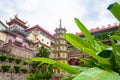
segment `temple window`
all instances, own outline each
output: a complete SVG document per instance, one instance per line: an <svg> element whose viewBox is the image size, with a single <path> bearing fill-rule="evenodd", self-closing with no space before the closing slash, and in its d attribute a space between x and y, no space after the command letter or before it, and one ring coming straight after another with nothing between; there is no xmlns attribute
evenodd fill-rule
<svg viewBox="0 0 120 80"><path fill-rule="evenodd" d="M60 56L60 54L58 54L58 59Z"/></svg>
<svg viewBox="0 0 120 80"><path fill-rule="evenodd" d="M39 47L39 45L36 45L36 47Z"/></svg>
<svg viewBox="0 0 120 80"><path fill-rule="evenodd" d="M49 44L49 42L46 43Z"/></svg>
<svg viewBox="0 0 120 80"><path fill-rule="evenodd" d="M62 47L62 51L63 50L66 48Z"/></svg>
<svg viewBox="0 0 120 80"><path fill-rule="evenodd" d="M60 72L59 68L57 72L60 73Z"/></svg>

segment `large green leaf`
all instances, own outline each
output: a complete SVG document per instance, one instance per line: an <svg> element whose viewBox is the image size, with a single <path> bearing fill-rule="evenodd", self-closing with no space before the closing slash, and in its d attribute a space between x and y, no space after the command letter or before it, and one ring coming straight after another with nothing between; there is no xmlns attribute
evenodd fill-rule
<svg viewBox="0 0 120 80"><path fill-rule="evenodd" d="M96 68L91 68L87 70L82 72L73 79L71 80L120 80L120 77L118 73L106 71L95 67Z"/></svg>
<svg viewBox="0 0 120 80"><path fill-rule="evenodd" d="M85 36L87 39L91 44L92 45L94 46L95 44L94 40L92 36L85 26L78 20L80 19L75 18L75 21L78 27Z"/></svg>
<svg viewBox="0 0 120 80"><path fill-rule="evenodd" d="M113 49L113 53L115 57L115 61L114 64L116 62L118 68L120 68L120 45L112 45ZM119 70L119 72L120 72L120 71Z"/></svg>
<svg viewBox="0 0 120 80"><path fill-rule="evenodd" d="M41 58L37 57L39 58L33 58L28 61L30 62L35 61L39 61L45 63L52 64L57 67L71 74L79 74L80 73L79 70L78 70L67 64L65 64L61 62L50 59L46 58Z"/></svg>
<svg viewBox="0 0 120 80"><path fill-rule="evenodd" d="M120 4L116 2L114 3L110 5L109 5L107 9L120 21Z"/></svg>
<svg viewBox="0 0 120 80"><path fill-rule="evenodd" d="M77 75L73 75L69 76L66 76L60 79L61 80L71 80Z"/></svg>
<svg viewBox="0 0 120 80"><path fill-rule="evenodd" d="M95 67L96 66L95 62L97 61L93 60L93 58L79 58L80 62L83 62L85 64L80 64L80 66L83 65L81 66L90 67Z"/></svg>
<svg viewBox="0 0 120 80"><path fill-rule="evenodd" d="M114 39L115 40L120 42L120 36L113 35L111 38L112 43L113 53L115 57L115 60L114 64L116 61L116 65L119 69L120 67L120 43L115 43ZM120 71L119 72L120 74Z"/></svg>
<svg viewBox="0 0 120 80"><path fill-rule="evenodd" d="M95 55L97 54L90 49L86 48L84 50L85 54L86 53L90 56L91 56L97 60L98 60L99 63L104 64L111 65L109 61L103 58L98 56L99 55Z"/></svg>
<svg viewBox="0 0 120 80"><path fill-rule="evenodd" d="M101 51L105 49L111 47L105 44L100 41L96 41L96 44L98 47L97 51Z"/></svg>
<svg viewBox="0 0 120 80"><path fill-rule="evenodd" d="M120 36L114 35L111 37L111 39L116 40L120 42Z"/></svg>
<svg viewBox="0 0 120 80"><path fill-rule="evenodd" d="M96 52L96 50L88 43L80 37L74 34L70 33L65 33L67 34L64 34L65 39L72 44L72 45L81 50L81 49L88 48Z"/></svg>
<svg viewBox="0 0 120 80"><path fill-rule="evenodd" d="M98 56L105 58L111 58L113 53L112 52L112 48L107 48L97 53Z"/></svg>
<svg viewBox="0 0 120 80"><path fill-rule="evenodd" d="M107 59L102 58L95 54L98 52L91 46L90 45L89 43L88 43L80 37L76 36L77 35L70 33L68 33L64 35L64 36L68 42L70 42L72 45L81 50L83 50L83 52L84 52L90 56L91 56L97 60L101 63L106 64L110 64L109 61L105 60Z"/></svg>

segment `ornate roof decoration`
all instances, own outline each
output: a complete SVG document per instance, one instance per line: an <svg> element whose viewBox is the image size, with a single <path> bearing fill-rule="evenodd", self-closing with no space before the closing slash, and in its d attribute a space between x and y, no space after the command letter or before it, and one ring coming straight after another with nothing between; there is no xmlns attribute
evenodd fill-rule
<svg viewBox="0 0 120 80"><path fill-rule="evenodd" d="M12 20L11 17L9 22L6 21L6 22L9 26L13 24L14 23L16 23L20 25L24 28L26 28L24 29L28 28L26 25L27 22L22 21L24 20L19 19L17 15L16 14Z"/></svg>
<svg viewBox="0 0 120 80"><path fill-rule="evenodd" d="M1 24L6 28L8 28L1 20L0 23Z"/></svg>

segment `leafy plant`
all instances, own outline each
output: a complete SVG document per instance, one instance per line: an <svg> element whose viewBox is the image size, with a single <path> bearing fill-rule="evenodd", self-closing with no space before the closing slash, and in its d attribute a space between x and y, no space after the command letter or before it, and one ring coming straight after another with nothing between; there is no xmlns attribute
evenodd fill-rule
<svg viewBox="0 0 120 80"><path fill-rule="evenodd" d="M118 36L113 36L110 38L112 41L112 46L109 46L97 41L96 42L92 36L82 23L76 18L75 17L75 21L79 28L83 30L80 30L85 34L86 38L86 40L84 40L78 36L74 35L76 34L68 33L64 35L64 36L68 42L69 42L74 46L80 50L81 50L87 54L91 57L90 59L86 60L84 58L80 58L80 60L84 62L84 66L88 68L87 70L82 70L82 71L80 74L81 69L76 69L66 64L58 62L59 61L56 61L44 58L32 58L31 61L40 61L44 63L52 64L57 67L58 67L71 74L71 75L74 75L74 77L72 76L72 79L75 80L86 80L90 79L89 77L87 74L89 74L90 70L93 74L95 74L97 75L92 78L91 79L92 80L96 79L97 80L113 80L113 75L116 76L116 80L118 79L119 80L120 78L119 74L117 73L120 73L119 70L119 60L118 62L119 58L120 60L118 53L120 53L120 49L117 49L120 47L115 48L113 47L116 47L115 44L114 40L120 40L120 37ZM100 76L99 78L96 76L103 75L98 73L98 72L102 73L103 72L105 76ZM117 61L114 60L118 59L117 60ZM117 57L114 56L116 55ZM96 68L97 67L99 68ZM84 77L81 77L82 76Z"/></svg>
<svg viewBox="0 0 120 80"><path fill-rule="evenodd" d="M23 64L25 65L29 64L25 61L23 61Z"/></svg>
<svg viewBox="0 0 120 80"><path fill-rule="evenodd" d="M11 67L7 65L3 65L2 67L1 65L3 72L8 72L10 68Z"/></svg>
<svg viewBox="0 0 120 80"><path fill-rule="evenodd" d="M5 55L1 56L3 55L0 56L1 61L5 61L7 58L7 56L3 56Z"/></svg>
<svg viewBox="0 0 120 80"><path fill-rule="evenodd" d="M15 62L18 64L23 60L18 58L14 60L16 61Z"/></svg>
<svg viewBox="0 0 120 80"><path fill-rule="evenodd" d="M21 67L19 66L14 66L15 72L18 73L19 73L19 71Z"/></svg>
<svg viewBox="0 0 120 80"><path fill-rule="evenodd" d="M29 71L25 68L21 68L20 71L24 72L22 73L27 73Z"/></svg>
<svg viewBox="0 0 120 80"><path fill-rule="evenodd" d="M8 59L10 63L14 61L16 59L13 57L8 57Z"/></svg>
<svg viewBox="0 0 120 80"><path fill-rule="evenodd" d="M44 73L38 72L40 73L34 73L33 75L33 73L27 76L27 80L40 80L45 79L46 80L50 80L51 76L51 73L47 72L42 72Z"/></svg>
<svg viewBox="0 0 120 80"><path fill-rule="evenodd" d="M120 21L120 4L116 2L108 6L108 8L107 8L116 18L117 19Z"/></svg>

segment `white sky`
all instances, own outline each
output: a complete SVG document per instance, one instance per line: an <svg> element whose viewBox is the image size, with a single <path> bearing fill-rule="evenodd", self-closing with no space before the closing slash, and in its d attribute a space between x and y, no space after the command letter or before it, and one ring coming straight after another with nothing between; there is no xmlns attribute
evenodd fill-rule
<svg viewBox="0 0 120 80"><path fill-rule="evenodd" d="M116 1L120 3L120 0L0 0L0 19L4 24L6 20L9 21L10 17L13 18L15 14L17 14L19 18L25 21L28 21L27 25L30 25L31 27L37 24L38 24L45 29L51 33L54 34L54 31L56 27L59 27L59 19L62 19L62 26L65 27L66 27L67 31L73 33L79 32L79 30L76 25L74 21L74 19L75 17L81 20L85 26L89 29L98 27L102 27L103 25L107 26L109 24L113 24L117 22L118 22L113 16L106 8L108 7L108 5Z"/></svg>

